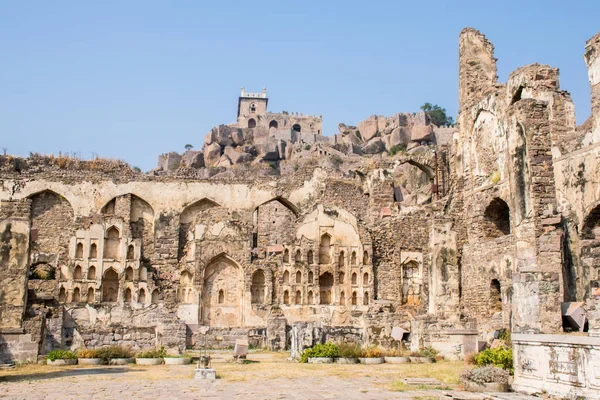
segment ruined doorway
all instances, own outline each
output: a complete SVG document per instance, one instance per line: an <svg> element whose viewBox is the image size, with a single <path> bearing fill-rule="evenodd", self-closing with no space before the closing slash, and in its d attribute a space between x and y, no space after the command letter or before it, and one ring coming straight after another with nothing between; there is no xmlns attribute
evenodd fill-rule
<svg viewBox="0 0 600 400"><path fill-rule="evenodd" d="M243 277L241 268L234 261L223 255L221 255L211 261L204 270L204 282L202 294L202 304L203 310L202 314L203 324L215 327L233 327L242 325L242 315L241 313L244 295L243 292ZM219 299L219 292L223 293L222 299ZM221 304L218 300L222 300Z"/></svg>
<svg viewBox="0 0 600 400"><path fill-rule="evenodd" d="M333 276L330 272L326 272L319 276L320 298L320 304L325 305L331 304L332 300Z"/></svg>
<svg viewBox="0 0 600 400"><path fill-rule="evenodd" d="M107 270L102 279L102 300L105 302L116 302L118 298L119 284L118 273L113 269L111 268Z"/></svg>

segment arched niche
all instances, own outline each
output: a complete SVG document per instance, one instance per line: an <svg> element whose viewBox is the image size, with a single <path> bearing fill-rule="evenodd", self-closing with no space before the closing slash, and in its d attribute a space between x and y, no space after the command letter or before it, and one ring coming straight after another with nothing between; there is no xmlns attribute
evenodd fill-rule
<svg viewBox="0 0 600 400"><path fill-rule="evenodd" d="M319 278L320 302L320 304L324 305L331 304L333 299L332 298L333 292L333 276L330 272L326 272L321 274Z"/></svg>
<svg viewBox="0 0 600 400"><path fill-rule="evenodd" d="M202 306L203 307L202 316L203 324L216 327L232 327L241 326L242 322L242 305L244 301L244 282L242 269L235 261L225 255L220 255L215 258L205 266L203 277ZM219 304L219 291L224 289L224 295L223 302Z"/></svg>
<svg viewBox="0 0 600 400"><path fill-rule="evenodd" d="M254 217L255 247L262 248L273 245L281 245L294 242L295 238L295 225L298 212L297 207L287 200L281 197L277 197L259 205L254 212Z"/></svg>
<svg viewBox="0 0 600 400"><path fill-rule="evenodd" d="M208 213L213 209L220 207L220 205L211 199L203 198L185 207L180 216L179 242L178 245L178 257L180 260L190 251L189 249L190 243L194 240L195 232L195 228Z"/></svg>
<svg viewBox="0 0 600 400"><path fill-rule="evenodd" d="M119 280L117 272L111 268L104 273L102 280L102 302L117 302L118 298L119 286Z"/></svg>
<svg viewBox="0 0 600 400"><path fill-rule="evenodd" d="M31 248L32 255L39 253L44 253L57 254L59 259L64 259L69 257L69 245L71 237L74 235L74 211L70 203L62 196L50 190L45 190L40 192L33 194L28 197L31 201L31 231L37 233L32 239Z"/></svg>
<svg viewBox="0 0 600 400"><path fill-rule="evenodd" d="M120 259L120 248L121 240L120 233L119 229L114 226L112 226L107 229L105 236L104 249L104 259L113 259L117 260Z"/></svg>
<svg viewBox="0 0 600 400"><path fill-rule="evenodd" d="M329 264L331 261L330 257L331 245L331 236L328 234L323 234L320 239L319 254L319 264Z"/></svg>
<svg viewBox="0 0 600 400"><path fill-rule="evenodd" d="M511 234L510 215L510 210L508 204L503 200L499 198L493 198L484 211L484 234L489 238L496 238Z"/></svg>
<svg viewBox="0 0 600 400"><path fill-rule="evenodd" d="M264 272L261 268L253 273L252 277L251 290L251 300L253 304L265 304L266 288L266 280Z"/></svg>

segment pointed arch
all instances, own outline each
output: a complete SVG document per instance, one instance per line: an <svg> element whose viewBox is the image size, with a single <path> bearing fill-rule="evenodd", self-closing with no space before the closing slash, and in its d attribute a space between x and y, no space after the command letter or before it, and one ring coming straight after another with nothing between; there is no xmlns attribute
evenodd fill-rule
<svg viewBox="0 0 600 400"><path fill-rule="evenodd" d="M338 265L341 267L345 267L345 253L342 249L342 251L340 251L338 259Z"/></svg>
<svg viewBox="0 0 600 400"><path fill-rule="evenodd" d="M309 305L313 305L314 303L314 298L313 291L309 291L308 294L307 304Z"/></svg>
<svg viewBox="0 0 600 400"><path fill-rule="evenodd" d="M296 249L294 260L295 264L300 264L301 262L301 252L299 248L297 251Z"/></svg>
<svg viewBox="0 0 600 400"><path fill-rule="evenodd" d="M98 258L97 253L97 245L96 243L92 243L90 247L89 256L90 259L96 259Z"/></svg>
<svg viewBox="0 0 600 400"><path fill-rule="evenodd" d="M357 260L356 251L353 251L351 255L350 265L355 266L357 265Z"/></svg>
<svg viewBox="0 0 600 400"><path fill-rule="evenodd" d="M297 271L295 277L295 283L297 284L301 284L302 282L302 275L301 271Z"/></svg>
<svg viewBox="0 0 600 400"><path fill-rule="evenodd" d="M31 249L32 257L37 253L59 253L59 259L70 257L70 240L75 232L75 214L71 203L63 196L51 190L43 190L38 192L30 194L27 198L31 200L31 211L30 216L31 232L36 231L37 235L31 237L32 244Z"/></svg>
<svg viewBox="0 0 600 400"><path fill-rule="evenodd" d="M64 303L67 301L67 297L66 290L63 286L61 286L59 292L58 300L60 303Z"/></svg>
<svg viewBox="0 0 600 400"><path fill-rule="evenodd" d="M266 284L266 280L264 272L262 269L259 269L254 272L252 276L251 291L251 302L254 304L263 304L265 301Z"/></svg>
<svg viewBox="0 0 600 400"><path fill-rule="evenodd" d="M320 304L324 305L331 304L332 302L333 275L329 272L324 272L326 273L321 274L319 278L320 302Z"/></svg>
<svg viewBox="0 0 600 400"><path fill-rule="evenodd" d="M326 233L321 236L320 240L319 251L319 264L328 264L332 261L330 260L331 242L331 235Z"/></svg>
<svg viewBox="0 0 600 400"><path fill-rule="evenodd" d="M345 292L343 291L341 291L340 296L340 305L344 306L346 305Z"/></svg>
<svg viewBox="0 0 600 400"><path fill-rule="evenodd" d="M195 227L203 215L209 214L211 210L222 206L210 198L204 197L186 206L182 211L180 215L178 245L178 259L181 260L191 251L190 244L193 239L195 231Z"/></svg>
<svg viewBox="0 0 600 400"><path fill-rule="evenodd" d="M202 311L202 323L211 326L228 327L239 326L243 323L244 317L242 313L245 295L244 275L243 270L239 263L230 257L226 253L222 253L212 258L203 270ZM223 302L219 304L220 290L224 290L223 297Z"/></svg>
<svg viewBox="0 0 600 400"><path fill-rule="evenodd" d="M283 274L283 284L289 284L290 282L290 274L288 270L285 270Z"/></svg>
<svg viewBox="0 0 600 400"><path fill-rule="evenodd" d="M79 265L77 265L74 270L73 277L74 280L81 280L82 278L82 267Z"/></svg>
<svg viewBox="0 0 600 400"><path fill-rule="evenodd" d="M314 275L312 271L309 271L308 276L308 283L311 284L313 283L314 279Z"/></svg>
<svg viewBox="0 0 600 400"><path fill-rule="evenodd" d="M146 300L146 292L143 287L139 289L138 298L138 303L145 304Z"/></svg>
<svg viewBox="0 0 600 400"><path fill-rule="evenodd" d="M133 281L134 276L134 272L132 267L127 267L125 271L125 280L128 281Z"/></svg>
<svg viewBox="0 0 600 400"><path fill-rule="evenodd" d="M295 240L294 230L289 228L296 223L298 212L297 207L287 200L282 197L276 197L264 202L256 207L253 212L254 234L253 241L258 248L263 248L273 245L279 245L291 243Z"/></svg>
<svg viewBox="0 0 600 400"><path fill-rule="evenodd" d="M91 287L89 288L88 289L86 299L87 303L91 303L90 304L95 302L95 293L93 288Z"/></svg>
<svg viewBox="0 0 600 400"><path fill-rule="evenodd" d="M158 304L160 299L159 298L159 293L158 289L154 289L152 292L151 299L151 303L154 304Z"/></svg>
<svg viewBox="0 0 600 400"><path fill-rule="evenodd" d="M307 253L307 262L309 265L313 265L314 264L314 260L313 251L311 250L310 249Z"/></svg>
<svg viewBox="0 0 600 400"><path fill-rule="evenodd" d="M352 285L356 285L358 284L357 279L357 273L355 272L353 272L351 276L351 281Z"/></svg>
<svg viewBox="0 0 600 400"><path fill-rule="evenodd" d="M113 268L109 268L104 274L102 281L102 302L116 302L118 298L119 286L119 279L118 274Z"/></svg>
<svg viewBox="0 0 600 400"><path fill-rule="evenodd" d="M81 301L81 291L79 287L75 287L73 291L72 302L76 302L76 303Z"/></svg>
<svg viewBox="0 0 600 400"><path fill-rule="evenodd" d="M484 220L486 236L489 238L496 238L511 234L510 217L510 210L508 205L505 201L498 197L494 197L484 211Z"/></svg>
<svg viewBox="0 0 600 400"><path fill-rule="evenodd" d="M87 275L87 279L90 280L95 280L96 278L96 267L92 265L92 266L89 267Z"/></svg>
<svg viewBox="0 0 600 400"><path fill-rule="evenodd" d="M130 288L126 288L125 292L124 293L124 302L127 303L131 303L132 301L132 291Z"/></svg>
<svg viewBox="0 0 600 400"><path fill-rule="evenodd" d="M113 259L117 260L120 259L120 246L121 238L119 229L113 225L107 229L105 237L104 250L104 259Z"/></svg>
<svg viewBox="0 0 600 400"><path fill-rule="evenodd" d="M77 242L76 247L75 254L75 258L78 259L82 259L83 257L83 243L81 242Z"/></svg>
<svg viewBox="0 0 600 400"><path fill-rule="evenodd" d="M283 262L285 263L289 263L290 261L290 256L289 249L286 248L284 251L283 258Z"/></svg>

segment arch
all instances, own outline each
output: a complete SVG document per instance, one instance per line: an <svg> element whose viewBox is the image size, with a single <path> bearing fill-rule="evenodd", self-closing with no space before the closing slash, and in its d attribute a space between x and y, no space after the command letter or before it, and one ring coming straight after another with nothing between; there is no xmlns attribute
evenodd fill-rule
<svg viewBox="0 0 600 400"><path fill-rule="evenodd" d="M283 284L289 284L290 282L290 275L289 271L285 270L283 276Z"/></svg>
<svg viewBox="0 0 600 400"><path fill-rule="evenodd" d="M253 215L255 241L256 247L263 248L272 245L289 243L293 243L295 239L295 230L289 228L294 226L297 220L298 210L294 205L287 200L281 197L275 197L261 204L255 208Z"/></svg>
<svg viewBox="0 0 600 400"><path fill-rule="evenodd" d="M114 214L115 213L116 203L116 197L109 201L101 208L101 212L103 215L107 215L109 216Z"/></svg>
<svg viewBox="0 0 600 400"><path fill-rule="evenodd" d="M221 205L209 198L204 197L186 206L180 214L179 226L178 249L178 259L181 260L189 251L189 244L193 241L195 232L195 226L209 210L220 206Z"/></svg>
<svg viewBox="0 0 600 400"><path fill-rule="evenodd" d="M314 302L314 298L313 291L309 291L308 294L307 303L308 305L312 305Z"/></svg>
<svg viewBox="0 0 600 400"><path fill-rule="evenodd" d="M363 298L363 305L368 305L369 303L369 292L365 292Z"/></svg>
<svg viewBox="0 0 600 400"><path fill-rule="evenodd" d="M141 266L139 272L139 280L144 282L147 281L147 269L145 266Z"/></svg>
<svg viewBox="0 0 600 400"><path fill-rule="evenodd" d="M344 251L340 251L338 258L338 265L341 267L345 267L345 255Z"/></svg>
<svg viewBox="0 0 600 400"><path fill-rule="evenodd" d="M27 196L31 201L30 227L32 232L37 230L37 235L31 237L31 255L34 260L37 253L58 253L59 259L65 259L70 258L70 240L75 235L74 222L75 218L73 208L71 204L65 197L51 190L44 190Z"/></svg>
<svg viewBox="0 0 600 400"><path fill-rule="evenodd" d="M368 286L369 284L369 275L366 271L363 275L363 286Z"/></svg>
<svg viewBox="0 0 600 400"><path fill-rule="evenodd" d="M356 266L357 264L357 258L356 253L354 250L351 255L351 259L350 263L352 266Z"/></svg>
<svg viewBox="0 0 600 400"><path fill-rule="evenodd" d="M345 274L344 272L340 272L338 278L339 278L338 281L339 279L339 284L344 284L345 278Z"/></svg>
<svg viewBox="0 0 600 400"><path fill-rule="evenodd" d="M292 126L292 130L299 133L301 132L301 128L300 124L295 124Z"/></svg>
<svg viewBox="0 0 600 400"><path fill-rule="evenodd" d="M127 260L134 260L134 248L133 244L130 244L127 249Z"/></svg>
<svg viewBox="0 0 600 400"><path fill-rule="evenodd" d="M297 290L295 296L295 303L296 305L300 305L302 304L302 300L301 291L299 290Z"/></svg>
<svg viewBox="0 0 600 400"><path fill-rule="evenodd" d="M154 304L158 304L159 302L159 293L158 289L154 289L151 296L151 303Z"/></svg>
<svg viewBox="0 0 600 400"><path fill-rule="evenodd" d="M352 285L357 285L357 273L355 272L353 272L351 276L351 281Z"/></svg>
<svg viewBox="0 0 600 400"><path fill-rule="evenodd" d="M581 230L581 235L582 239L591 239L589 240L600 238L600 204L596 204L591 210L584 219L583 226Z"/></svg>
<svg viewBox="0 0 600 400"><path fill-rule="evenodd" d="M127 267L125 273L125 280L128 281L133 281L134 273L133 268L131 267Z"/></svg>
<svg viewBox="0 0 600 400"><path fill-rule="evenodd" d="M89 256L90 259L97 259L97 247L96 243L92 243L90 247Z"/></svg>
<svg viewBox="0 0 600 400"><path fill-rule="evenodd" d="M254 118L250 118L248 121L248 128L255 128L256 126L256 120Z"/></svg>
<svg viewBox="0 0 600 400"><path fill-rule="evenodd" d="M77 265L74 270L73 277L74 280L81 280L82 278L82 267L79 265Z"/></svg>
<svg viewBox="0 0 600 400"><path fill-rule="evenodd" d="M80 259L84 258L83 257L83 243L79 242L78 242L76 246L75 257L75 258Z"/></svg>
<svg viewBox="0 0 600 400"><path fill-rule="evenodd" d="M326 233L321 236L320 244L319 249L319 264L328 264L331 262L330 257L331 241L331 237L330 235Z"/></svg>
<svg viewBox="0 0 600 400"><path fill-rule="evenodd" d="M281 196L277 196L262 203L255 208L255 211L257 211L259 207L268 204L272 202L277 202L281 203L281 205L291 211L294 215L296 218L300 213L300 211L298 207L293 203L286 198Z"/></svg>
<svg viewBox="0 0 600 400"><path fill-rule="evenodd" d="M298 249L295 254L294 260L296 264L302 263L301 262L301 251Z"/></svg>
<svg viewBox="0 0 600 400"><path fill-rule="evenodd" d="M307 262L309 265L313 265L314 261L313 251L311 250L310 249L307 253Z"/></svg>
<svg viewBox="0 0 600 400"><path fill-rule="evenodd" d="M287 290L285 290L283 296L283 302L285 305L289 305L290 304L289 297L289 291Z"/></svg>
<svg viewBox="0 0 600 400"><path fill-rule="evenodd" d="M113 268L109 268L104 274L102 281L102 301L107 302L116 302L118 298L119 284L118 274Z"/></svg>
<svg viewBox="0 0 600 400"><path fill-rule="evenodd" d="M357 292L355 291L353 291L352 294L351 304L353 305L357 305Z"/></svg>
<svg viewBox="0 0 600 400"><path fill-rule="evenodd" d="M269 128L278 129L278 124L276 120L271 120L269 124Z"/></svg>
<svg viewBox="0 0 600 400"><path fill-rule="evenodd" d="M297 271L295 277L295 283L297 284L301 284L302 282L302 275L300 271Z"/></svg>
<svg viewBox="0 0 600 400"><path fill-rule="evenodd" d="M245 291L243 271L239 264L224 253L221 253L210 261L203 270L203 285L201 305L202 305L202 321L204 325L223 327L229 327L240 326L243 322L242 306L244 303ZM223 289L223 302L219 304L219 290Z"/></svg>
<svg viewBox="0 0 600 400"><path fill-rule="evenodd" d="M346 305L345 292L343 291L341 291L340 296L340 305L344 306Z"/></svg>
<svg viewBox="0 0 600 400"><path fill-rule="evenodd" d="M502 304L501 285L498 279L492 279L490 285L490 310L493 312L497 312L502 311Z"/></svg>
<svg viewBox="0 0 600 400"><path fill-rule="evenodd" d="M314 279L314 275L312 271L309 271L308 276L308 283L311 284L313 283Z"/></svg>
<svg viewBox="0 0 600 400"><path fill-rule="evenodd" d="M185 286L192 285L193 283L193 277L191 273L188 271L186 270L181 273L180 282L181 284Z"/></svg>
<svg viewBox="0 0 600 400"><path fill-rule="evenodd" d="M139 291L138 296L138 303L145 304L146 300L146 293L144 289L142 287Z"/></svg>
<svg viewBox="0 0 600 400"><path fill-rule="evenodd" d="M95 296L94 289L90 287L89 289L88 287L86 299L87 303L94 303L95 301Z"/></svg>
<svg viewBox="0 0 600 400"><path fill-rule="evenodd" d="M365 250L363 253L363 265L368 265L370 264L370 260L369 253Z"/></svg>
<svg viewBox="0 0 600 400"><path fill-rule="evenodd" d="M96 269L93 265L89 267L87 275L87 279L90 280L95 280L96 278Z"/></svg>
<svg viewBox="0 0 600 400"><path fill-rule="evenodd" d="M288 263L290 262L290 258L289 249L286 248L284 251L283 258L283 262Z"/></svg>
<svg viewBox="0 0 600 400"><path fill-rule="evenodd" d="M61 286L59 292L58 300L60 303L64 303L67 301L67 297L66 290L65 288Z"/></svg>
<svg viewBox="0 0 600 400"><path fill-rule="evenodd" d="M510 234L510 211L509 207L505 201L497 197L489 203L484 212L484 225L485 233L488 238L496 238Z"/></svg>
<svg viewBox="0 0 600 400"><path fill-rule="evenodd" d="M191 272L185 270L181 273L180 280L179 301L182 303L191 303L192 301L191 291L193 284L193 276Z"/></svg>
<svg viewBox="0 0 600 400"><path fill-rule="evenodd" d="M125 292L124 293L124 302L127 303L131 303L132 301L132 291L130 288L126 288Z"/></svg>
<svg viewBox="0 0 600 400"><path fill-rule="evenodd" d="M333 276L330 272L326 272L321 274L319 278L320 300L320 304L331 304L332 300Z"/></svg>
<svg viewBox="0 0 600 400"><path fill-rule="evenodd" d="M115 226L111 226L106 232L105 242L104 247L104 259L113 259L117 260L121 258L119 257L120 243L120 232Z"/></svg>
<svg viewBox="0 0 600 400"><path fill-rule="evenodd" d="M401 282L401 290L402 304L417 305L420 303L420 298L422 283L419 265L415 260L411 260L402 265Z"/></svg>
<svg viewBox="0 0 600 400"><path fill-rule="evenodd" d="M75 287L73 291L72 303L73 302L80 302L81 300L81 292L79 287Z"/></svg>
<svg viewBox="0 0 600 400"><path fill-rule="evenodd" d="M218 304L223 304L224 302L225 297L224 294L224 290L222 289L220 289L218 293Z"/></svg>
<svg viewBox="0 0 600 400"><path fill-rule="evenodd" d="M252 277L251 292L251 302L254 304L263 304L265 301L266 284L266 280L264 272L261 268L253 273Z"/></svg>

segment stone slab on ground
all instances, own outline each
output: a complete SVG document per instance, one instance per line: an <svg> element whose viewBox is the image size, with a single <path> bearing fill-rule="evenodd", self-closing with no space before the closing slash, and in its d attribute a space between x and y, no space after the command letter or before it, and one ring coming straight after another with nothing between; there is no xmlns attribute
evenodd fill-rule
<svg viewBox="0 0 600 400"><path fill-rule="evenodd" d="M423 385L424 386L444 386L444 383L437 379L431 378L406 378L402 381L408 385L417 386Z"/></svg>

